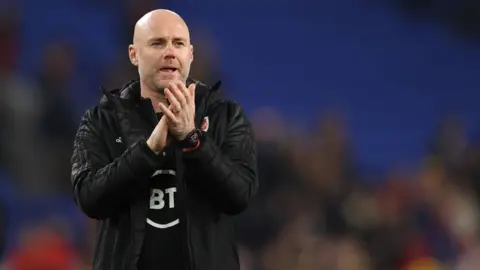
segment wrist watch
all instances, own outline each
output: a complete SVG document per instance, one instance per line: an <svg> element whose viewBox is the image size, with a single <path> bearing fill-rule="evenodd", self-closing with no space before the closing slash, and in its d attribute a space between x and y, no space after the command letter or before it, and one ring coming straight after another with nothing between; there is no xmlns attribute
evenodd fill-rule
<svg viewBox="0 0 480 270"><path fill-rule="evenodd" d="M185 152L196 150L200 145L200 141L202 134L200 130L196 129L195 129L190 132L187 135L183 140L179 142L179 145L183 150Z"/></svg>

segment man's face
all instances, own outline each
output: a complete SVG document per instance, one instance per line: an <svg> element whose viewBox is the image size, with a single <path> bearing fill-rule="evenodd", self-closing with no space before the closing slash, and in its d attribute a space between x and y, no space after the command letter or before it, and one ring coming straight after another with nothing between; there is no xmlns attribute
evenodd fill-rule
<svg viewBox="0 0 480 270"><path fill-rule="evenodd" d="M133 63L138 67L140 79L153 90L163 93L164 88L168 87L169 82L179 80L185 83L188 76L193 58L193 48L190 42L188 28L181 22L171 22L150 20L147 26L140 35L136 43L130 47L130 57Z"/></svg>

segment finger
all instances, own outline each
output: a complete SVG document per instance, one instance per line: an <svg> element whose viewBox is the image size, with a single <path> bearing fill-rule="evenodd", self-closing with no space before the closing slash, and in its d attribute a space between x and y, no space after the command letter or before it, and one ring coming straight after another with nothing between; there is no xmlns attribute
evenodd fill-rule
<svg viewBox="0 0 480 270"><path fill-rule="evenodd" d="M187 105L191 100L191 94L189 90L187 88L183 82L179 81L178 81L176 85L180 89L184 96L186 100Z"/></svg>
<svg viewBox="0 0 480 270"><path fill-rule="evenodd" d="M187 105L186 98L185 100L185 95L181 89L181 88L178 87L176 83L172 82L171 82L169 88L173 94L182 106L181 108L185 108Z"/></svg>
<svg viewBox="0 0 480 270"><path fill-rule="evenodd" d="M159 129L162 133L163 136L164 134L168 133L167 121L167 117L164 115L163 115L160 120L158 124L157 123L157 128L159 128Z"/></svg>
<svg viewBox="0 0 480 270"><path fill-rule="evenodd" d="M158 124L158 126L163 127L167 125L167 117L164 115L162 115Z"/></svg>
<svg viewBox="0 0 480 270"><path fill-rule="evenodd" d="M156 126L152 133L152 136L158 137L162 132L165 132L166 118L165 116L162 116L159 122Z"/></svg>
<svg viewBox="0 0 480 270"><path fill-rule="evenodd" d="M154 132L155 132L163 127L163 126L166 122L165 119L167 118L163 115L162 115L154 130Z"/></svg>
<svg viewBox="0 0 480 270"><path fill-rule="evenodd" d="M172 92L170 89L166 88L164 91L164 93L169 102L173 108L170 109L174 109L176 111L180 111L182 108L182 106L176 97Z"/></svg>
<svg viewBox="0 0 480 270"><path fill-rule="evenodd" d="M164 118L166 116L168 119L165 120L171 120L169 121L175 122L177 120L176 117L172 111L165 106L165 104L161 103L159 103L159 108L162 112L164 114Z"/></svg>
<svg viewBox="0 0 480 270"><path fill-rule="evenodd" d="M194 103L195 101L195 94L196 84L193 83L189 85L188 90L190 97L191 98L187 101L190 101L190 103Z"/></svg>

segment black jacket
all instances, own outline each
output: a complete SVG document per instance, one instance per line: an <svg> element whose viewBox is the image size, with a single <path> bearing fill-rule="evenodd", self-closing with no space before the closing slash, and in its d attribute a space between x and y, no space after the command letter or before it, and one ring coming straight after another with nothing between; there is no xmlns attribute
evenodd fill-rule
<svg viewBox="0 0 480 270"><path fill-rule="evenodd" d="M87 216L99 220L93 270L117 270L136 269L143 242L149 196L149 179L162 162L163 155L155 155L145 143L157 122L155 114L149 100L140 98L139 81L132 81L123 88L105 93L99 105L87 111L81 121L74 143L74 151L72 159L72 180L75 202ZM203 119L208 116L209 126L202 139L200 147L195 151L183 153L180 149L176 150L178 183L177 191L184 214L181 218L185 231L185 258L189 258L187 263L190 270L229 270L239 269L239 263L232 220L229 216L237 214L243 211L258 188L256 157L256 149L252 128L240 106L234 102L221 99L215 87L211 89L202 84L197 84L196 93L196 123L199 128ZM138 111L146 106L150 106L151 117L147 119ZM190 78L186 84L192 83Z"/></svg>

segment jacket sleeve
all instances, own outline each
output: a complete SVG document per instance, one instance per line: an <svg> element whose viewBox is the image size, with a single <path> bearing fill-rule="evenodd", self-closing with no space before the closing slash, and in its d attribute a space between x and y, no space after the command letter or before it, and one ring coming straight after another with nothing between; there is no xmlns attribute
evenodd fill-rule
<svg viewBox="0 0 480 270"><path fill-rule="evenodd" d="M72 159L72 170L71 177L75 202L87 216L96 219L104 219L112 216L129 205L128 199L131 195L132 188L140 187L142 183L137 183L144 179L148 179L155 171L163 156L157 155L146 145L146 141L142 140L128 147L124 153L115 159L111 159L105 143L105 138L102 137L100 128L95 125L94 111L87 111L82 119L74 141L74 147Z"/></svg>
<svg viewBox="0 0 480 270"><path fill-rule="evenodd" d="M256 193L259 185L257 175L257 157L255 140L252 128L243 111L238 105L234 104L234 111L233 118L228 127L225 140L220 148L217 144L205 134L202 136L200 147L194 151L184 153L184 159L187 166L187 170L193 169L195 174L203 175L201 180L206 182L198 183L206 188L214 199L214 203L225 213L231 215L240 213L247 208L249 201Z"/></svg>

